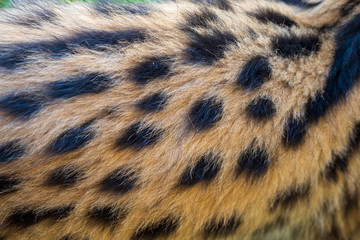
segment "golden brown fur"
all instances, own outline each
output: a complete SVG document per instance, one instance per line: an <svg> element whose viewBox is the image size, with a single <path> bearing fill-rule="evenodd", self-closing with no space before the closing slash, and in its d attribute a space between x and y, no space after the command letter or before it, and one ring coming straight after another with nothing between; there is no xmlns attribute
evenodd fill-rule
<svg viewBox="0 0 360 240"><path fill-rule="evenodd" d="M131 239L145 227L155 225L165 219L174 219L174 230L169 234L162 232L161 237L169 239L199 239L208 238L249 239L360 239L360 157L359 144L352 148L346 172L336 171L337 181L330 181L324 175L335 154L345 155L356 126L360 121L360 88L358 83L317 121L308 126L303 142L294 147L283 146L284 127L292 114L296 120L304 116L304 107L310 99L323 90L333 62L336 48L335 36L341 27L360 11L357 1L345 1L325 0L315 7L303 8L265 0L229 1L231 9L225 10L211 4L180 1L145 4L150 14L132 14L113 6L114 12L102 13L95 11L92 4L82 3L65 4L38 2L32 5L23 4L0 12L0 45L4 50L28 42L38 42L68 39L82 31L108 31L138 29L144 33L145 41L107 46L101 50L75 46L72 52L63 57L55 57L43 50L29 54L25 63L14 68L0 67L0 99L12 94L36 93L45 101L41 109L25 118L12 114L0 104L0 145L15 141L26 149L20 158L0 164L0 175L20 180L13 191L0 194L0 233L6 239L78 239ZM111 86L102 92L85 94L67 98L50 99L43 95L47 85L82 74L97 72L112 77ZM236 43L227 44L224 56L209 64L191 62L184 51L196 34L205 34L213 29L231 32L237 39ZM272 39L279 35L299 36L312 34L318 36L321 46L317 52L289 58L281 57L271 49ZM271 77L258 88L249 90L236 84L236 80L249 59L258 55L267 56L272 70ZM49 152L52 143L67 130L75 128L89 121L94 136L88 143L73 151L57 154ZM194 167L201 156L212 153L218 156L219 172L210 182L200 182L191 186L178 186L183 173ZM221 118L205 130L193 128L189 113L198 100L212 98L223 103ZM148 126L161 132L159 140L140 149L132 147L116 147L116 143L130 125L139 121L143 123L138 132ZM250 147L265 149L270 158L267 172L256 177L253 172L235 175L238 157ZM165 62L170 68L169 72L145 84L140 84L132 79L136 66L154 56L167 56ZM136 173L137 182L129 192L122 193L100 189L102 181L120 166ZM47 218L25 227L10 221L16 212L21 212L16 221L23 221L24 212L29 211L40 217L46 211L65 206L73 207L67 217L60 218ZM273 117L263 120L248 117L247 108L251 101L263 96L270 98L277 109ZM75 184L68 186L49 186L46 182L49 175L63 165L83 172ZM298 26L289 27L271 23L262 23L251 14L259 9L271 9L291 18ZM89 210L110 205L115 212L126 208L126 216L115 222L108 223L89 218ZM137 108L136 104L147 96L160 91L169 95L163 110L148 112ZM206 27L188 27L188 17L205 9L214 13L219 20L206 22ZM240 223L229 235L216 235L216 223L208 234L203 232L211 222L226 223L233 218ZM50 10L53 14L50 20L27 25L20 21L37 18L36 12ZM303 189L288 206L282 206L290 189ZM344 5L350 9L344 14ZM9 53L0 50L2 56Z"/></svg>

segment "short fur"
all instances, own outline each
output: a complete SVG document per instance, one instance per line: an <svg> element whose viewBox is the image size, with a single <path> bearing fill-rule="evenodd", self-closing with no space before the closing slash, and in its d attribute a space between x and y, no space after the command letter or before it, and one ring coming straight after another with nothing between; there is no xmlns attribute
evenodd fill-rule
<svg viewBox="0 0 360 240"><path fill-rule="evenodd" d="M0 10L0 239L97 239L237 239L334 239L357 240L360 236L360 0L293 1L247 0L194 0L120 5L109 2L64 4L46 1L18 2L11 8Z"/></svg>

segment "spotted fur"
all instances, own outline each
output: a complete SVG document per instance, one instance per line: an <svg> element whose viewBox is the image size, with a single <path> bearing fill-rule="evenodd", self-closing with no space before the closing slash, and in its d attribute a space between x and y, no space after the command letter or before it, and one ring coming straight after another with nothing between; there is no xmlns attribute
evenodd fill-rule
<svg viewBox="0 0 360 240"><path fill-rule="evenodd" d="M0 12L0 239L90 240L105 239L331 239L360 240L360 0L241 0L184 0L120 5L111 2L66 4L48 1L23 1L16 1L12 7Z"/></svg>

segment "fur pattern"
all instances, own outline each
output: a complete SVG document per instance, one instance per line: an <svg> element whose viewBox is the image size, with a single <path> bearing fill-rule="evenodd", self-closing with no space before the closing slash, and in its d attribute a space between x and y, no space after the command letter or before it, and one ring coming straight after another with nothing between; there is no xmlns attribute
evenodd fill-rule
<svg viewBox="0 0 360 240"><path fill-rule="evenodd" d="M109 3L84 3L62 4L48 1L18 2L10 9L0 10L0 238L5 239L205 239L360 239L360 86L360 8L358 0L291 1L243 0L197 0L191 2L181 1L120 5Z"/></svg>

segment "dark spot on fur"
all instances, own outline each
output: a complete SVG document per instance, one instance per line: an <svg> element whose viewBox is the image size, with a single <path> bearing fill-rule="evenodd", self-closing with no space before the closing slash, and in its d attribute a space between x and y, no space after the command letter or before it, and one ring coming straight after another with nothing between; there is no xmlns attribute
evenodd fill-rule
<svg viewBox="0 0 360 240"><path fill-rule="evenodd" d="M188 48L185 49L186 58L190 63L206 65L211 65L225 56L226 50L232 45L236 44L237 40L236 36L230 32L222 32L218 30L213 30L213 32L211 33L200 34L196 32L191 32L191 40L188 44Z"/></svg>
<svg viewBox="0 0 360 240"><path fill-rule="evenodd" d="M258 39L259 36L258 33L257 33L253 30L250 28L249 27L246 31L246 35L250 36L250 37L254 42L257 38Z"/></svg>
<svg viewBox="0 0 360 240"><path fill-rule="evenodd" d="M163 109L167 103L168 99L168 97L165 93L161 92L157 92L145 98L138 102L136 106L140 109L147 112L155 112Z"/></svg>
<svg viewBox="0 0 360 240"><path fill-rule="evenodd" d="M292 208L295 204L304 199L308 197L310 193L310 186L311 185L307 184L302 186L297 186L286 191L278 195L272 203L270 207L270 211L274 211L276 209L280 206L285 210Z"/></svg>
<svg viewBox="0 0 360 240"><path fill-rule="evenodd" d="M282 26L290 27L295 26L297 25L295 21L284 15L280 13L270 9L261 9L256 12L257 13L251 14L261 22L264 23L271 23Z"/></svg>
<svg viewBox="0 0 360 240"><path fill-rule="evenodd" d="M57 43L60 48L53 51L50 48L50 52L59 53L63 51L69 51L71 46L79 47L84 47L89 49L98 50L104 50L107 48L103 48L107 45L113 45L124 46L129 43L132 43L145 40L145 35L142 31L135 29L131 29L129 30L107 31L95 31L81 32L71 38L67 39L62 42L58 41ZM55 51L59 49L61 51Z"/></svg>
<svg viewBox="0 0 360 240"><path fill-rule="evenodd" d="M316 3L309 3L308 1L304 0L279 0L287 4L301 7L309 8L314 7L320 4L322 2L320 1Z"/></svg>
<svg viewBox="0 0 360 240"><path fill-rule="evenodd" d="M333 154L333 159L327 166L325 170L325 178L330 181L337 182L338 176L338 172L343 172L344 174L347 170L348 163L348 159L346 157L335 154L334 156Z"/></svg>
<svg viewBox="0 0 360 240"><path fill-rule="evenodd" d="M356 14L346 25L342 26L336 36L336 48L334 60L329 73L324 89L317 93L314 99L310 99L306 107L306 117L310 123L316 122L327 113L331 106L335 105L347 96L349 91L359 82L360 76L360 14Z"/></svg>
<svg viewBox="0 0 360 240"><path fill-rule="evenodd" d="M131 70L131 78L135 80L136 83L141 84L146 84L156 79L163 78L167 76L169 74L170 70L170 58L168 57L151 57L139 63L136 67Z"/></svg>
<svg viewBox="0 0 360 240"><path fill-rule="evenodd" d="M247 110L249 117L254 119L261 120L265 120L270 118L275 115L276 110L275 105L272 100L267 97L261 97L263 98L256 99L251 102L247 108Z"/></svg>
<svg viewBox="0 0 360 240"><path fill-rule="evenodd" d="M32 12L32 15L25 16L24 18L20 18L16 16L11 17L11 22L15 24L30 27L37 27L41 25L41 24L45 22L49 22L53 21L56 16L56 14L48 9L43 9L40 11L36 11Z"/></svg>
<svg viewBox="0 0 360 240"><path fill-rule="evenodd" d="M214 219L205 226L205 232L206 240L209 236L218 237L225 237L230 235L234 233L242 222L241 218L236 217L234 214L231 218L227 219L223 218L219 220Z"/></svg>
<svg viewBox="0 0 360 240"><path fill-rule="evenodd" d="M209 23L218 21L218 16L212 11L208 9L205 9L197 13L190 13L187 15L186 15L185 19L187 23L183 30L187 31L188 29L189 28L194 28L198 27L207 28L209 24Z"/></svg>
<svg viewBox="0 0 360 240"><path fill-rule="evenodd" d="M356 193L350 193L348 192L350 191L346 190L344 195L343 206L343 215L345 218L352 212L358 212L360 206L359 203L359 195L357 191L354 192Z"/></svg>
<svg viewBox="0 0 360 240"><path fill-rule="evenodd" d="M269 79L270 79L272 70L269 62L267 58L262 56L256 56L248 61L244 66L242 70L239 75L236 83L241 86L249 90L252 90L260 87L263 83Z"/></svg>
<svg viewBox="0 0 360 240"><path fill-rule="evenodd" d="M106 16L110 16L113 14L120 14L139 15L148 15L149 13L149 8L146 6L142 4L138 3L133 3L119 4L113 3L110 1L106 1L108 2L99 2L94 4L94 10L98 13L102 14Z"/></svg>
<svg viewBox="0 0 360 240"><path fill-rule="evenodd" d="M148 239L154 239L160 237L167 237L178 228L179 224L179 220L171 217L167 217L158 222L139 229L137 231L133 236L132 238L133 240Z"/></svg>
<svg viewBox="0 0 360 240"><path fill-rule="evenodd" d="M17 190L17 186L22 182L18 179L10 176L4 175L0 175L0 195L2 194L9 193L13 192Z"/></svg>
<svg viewBox="0 0 360 240"><path fill-rule="evenodd" d="M74 206L69 205L71 206L66 206L55 208L53 208L43 212L40 212L39 216L41 216L44 218L52 218L56 221L58 221L65 218L69 216L72 211L73 211L74 207Z"/></svg>
<svg viewBox="0 0 360 240"><path fill-rule="evenodd" d="M24 154L25 150L24 146L20 145L20 144L18 140L14 140L9 142L1 144L0 147L0 163L5 163L10 162L19 158Z"/></svg>
<svg viewBox="0 0 360 240"><path fill-rule="evenodd" d="M350 154L356 151L358 148L360 144L360 122L358 122L355 126L353 130L352 134L349 141L348 150L347 150Z"/></svg>
<svg viewBox="0 0 360 240"><path fill-rule="evenodd" d="M272 40L272 48L275 53L284 58L298 57L303 56L309 56L313 53L316 53L320 49L321 43L318 36L314 35L309 35L297 36L293 34L289 36L281 36L277 37Z"/></svg>
<svg viewBox="0 0 360 240"><path fill-rule="evenodd" d="M202 99L196 102L195 103L190 110L189 115L189 127L196 130L202 131L210 128L216 124L222 117L223 109L223 105L222 101L217 100L215 97L211 97L206 99Z"/></svg>
<svg viewBox="0 0 360 240"><path fill-rule="evenodd" d="M194 167L190 167L185 171L181 177L178 185L181 186L192 186L200 182L204 182L207 184L216 177L218 173L220 170L220 161L219 157L213 154L208 154L203 156L199 159Z"/></svg>
<svg viewBox="0 0 360 240"><path fill-rule="evenodd" d="M35 211L29 210L19 210L19 211L12 213L7 219L8 225L16 226L27 227L37 223L38 222L42 220L43 219L39 217Z"/></svg>
<svg viewBox="0 0 360 240"><path fill-rule="evenodd" d="M115 224L121 219L125 218L128 212L124 209L119 210L111 206L105 206L103 207L96 207L92 209L88 212L88 217L99 223L106 224Z"/></svg>
<svg viewBox="0 0 360 240"><path fill-rule="evenodd" d="M80 170L76 168L69 166L63 166L52 171L50 174L46 183L48 185L55 185L53 186L60 185L66 187L68 187L77 183L79 179L83 176L83 172Z"/></svg>
<svg viewBox="0 0 360 240"><path fill-rule="evenodd" d="M161 137L163 131L162 130L158 130L150 126L145 126L140 122L136 122L126 129L122 136L117 140L116 145L117 147L121 148L125 148L129 147L134 148L138 150L140 150L145 147L152 145L158 142Z"/></svg>
<svg viewBox="0 0 360 240"><path fill-rule="evenodd" d="M86 238L82 238L78 237L74 234L68 234L59 239L62 240L89 240L89 239L85 237Z"/></svg>
<svg viewBox="0 0 360 240"><path fill-rule="evenodd" d="M307 122L300 118L297 119L292 116L289 119L288 118L284 127L283 140L283 144L286 146L296 147L303 143L304 138L307 131Z"/></svg>
<svg viewBox="0 0 360 240"><path fill-rule="evenodd" d="M100 73L91 73L82 75L74 76L68 79L49 83L47 86L47 91L49 96L54 99L70 98L81 95L88 94L100 93L104 91L110 87L111 81L111 77L107 75L104 75Z"/></svg>
<svg viewBox="0 0 360 240"><path fill-rule="evenodd" d="M246 174L246 178L254 180L262 176L267 172L270 162L270 158L266 150L259 147L255 147L251 145L251 146L246 149L239 157L237 161L236 172L236 178L244 173Z"/></svg>
<svg viewBox="0 0 360 240"><path fill-rule="evenodd" d="M27 58L35 54L41 54L45 53L55 58L62 57L69 53L73 53L73 49L80 47L101 51L108 50L107 46L115 45L120 46L124 46L127 44L139 41L144 41L145 37L144 33L139 30L123 30L119 31L87 31L78 33L72 37L48 41L28 42L12 44L0 44L0 66L9 69L13 69L26 62Z"/></svg>
<svg viewBox="0 0 360 240"><path fill-rule="evenodd" d="M233 9L232 8L231 3L227 0L191 0L192 2L197 3L201 3L205 5L209 5L214 6L222 10L228 11Z"/></svg>
<svg viewBox="0 0 360 240"><path fill-rule="evenodd" d="M74 208L73 206L64 206L62 207L54 208L47 210L41 211L37 211L33 210L23 209L13 212L7 219L7 224L10 226L14 226L21 227L25 228L38 223L46 219L53 219L54 221L58 221L69 216L69 215Z"/></svg>
<svg viewBox="0 0 360 240"><path fill-rule="evenodd" d="M121 167L114 171L101 182L101 186L102 190L115 192L120 194L124 194L130 191L136 186L138 179L137 175L136 175L135 171Z"/></svg>
<svg viewBox="0 0 360 240"><path fill-rule="evenodd" d="M77 238L70 234L68 234L66 235L59 239L62 240L79 240Z"/></svg>
<svg viewBox="0 0 360 240"><path fill-rule="evenodd" d="M333 154L331 162L328 164L325 170L324 175L327 180L335 182L337 181L339 172L346 173L348 166L349 161L353 153L358 149L359 149L360 143L360 123L357 123L354 128L349 138L346 149L341 153L337 154Z"/></svg>
<svg viewBox="0 0 360 240"><path fill-rule="evenodd" d="M91 129L91 125L93 121L89 121L89 122L83 124L83 125L75 127L65 131L52 142L50 146L50 152L54 154L61 154L72 151L77 150L85 146L86 145L94 138L95 134Z"/></svg>
<svg viewBox="0 0 360 240"><path fill-rule="evenodd" d="M45 101L46 100L38 95L29 93L17 93L15 94L10 94L1 98L0 99L0 109L10 115L21 118L27 119L41 110Z"/></svg>

